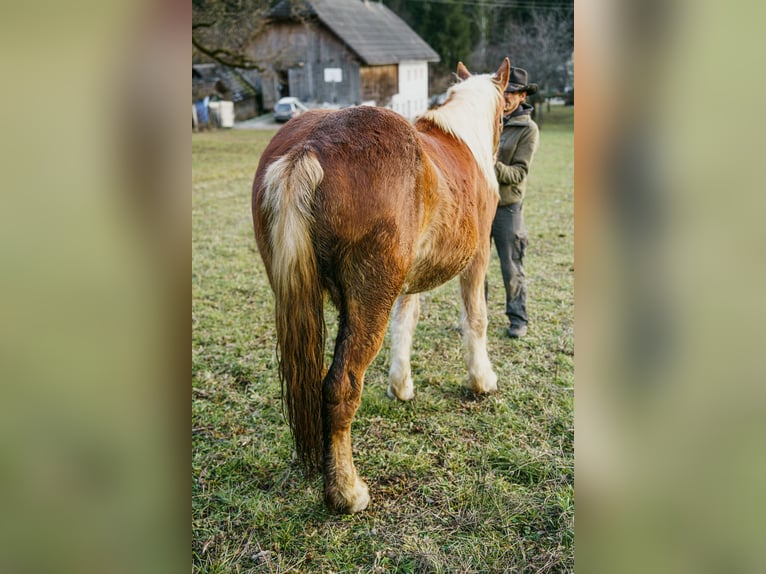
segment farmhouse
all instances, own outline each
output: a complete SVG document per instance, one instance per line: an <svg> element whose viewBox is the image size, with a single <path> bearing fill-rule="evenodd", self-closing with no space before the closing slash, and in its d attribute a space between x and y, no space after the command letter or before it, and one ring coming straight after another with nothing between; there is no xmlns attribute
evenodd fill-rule
<svg viewBox="0 0 766 574"><path fill-rule="evenodd" d="M281 97L294 96L306 101L325 102L341 106L368 103L391 108L411 119L428 108L428 62L439 62L439 55L401 19L382 3L363 0L283 0L270 11L270 25L248 47L248 55L264 67L262 74L263 104L268 109Z"/></svg>

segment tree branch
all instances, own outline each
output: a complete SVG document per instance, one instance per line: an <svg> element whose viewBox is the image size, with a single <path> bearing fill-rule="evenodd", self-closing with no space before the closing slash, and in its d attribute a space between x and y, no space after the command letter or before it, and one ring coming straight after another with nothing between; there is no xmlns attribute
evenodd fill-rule
<svg viewBox="0 0 766 574"><path fill-rule="evenodd" d="M234 52L224 48L211 48L205 45L201 42L192 33L192 44L198 51L219 63L232 67L244 69L255 70L262 72L264 71L263 67L240 53Z"/></svg>

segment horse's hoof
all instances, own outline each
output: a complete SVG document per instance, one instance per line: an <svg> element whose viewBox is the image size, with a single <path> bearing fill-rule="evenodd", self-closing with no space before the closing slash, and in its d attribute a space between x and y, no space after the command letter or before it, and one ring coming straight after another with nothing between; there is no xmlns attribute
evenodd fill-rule
<svg viewBox="0 0 766 574"><path fill-rule="evenodd" d="M355 485L351 492L341 493L337 491L330 491L326 492L326 504L333 510L339 513L350 514L356 513L366 509L370 501L369 491L365 482L358 478Z"/></svg>
<svg viewBox="0 0 766 574"><path fill-rule="evenodd" d="M387 396L392 399L397 399L402 401L406 401L411 400L414 396L414 389L412 385L411 385L398 393L396 391L390 384L387 391Z"/></svg>
<svg viewBox="0 0 766 574"><path fill-rule="evenodd" d="M475 393L480 394L486 394L495 392L498 390L497 379L497 375L493 372L486 379L482 380L470 376L466 386Z"/></svg>
<svg viewBox="0 0 766 574"><path fill-rule="evenodd" d="M387 396L392 399L398 399L402 401L406 401L411 400L414 396L414 383L409 369L394 368L393 364L389 374L389 385L387 391Z"/></svg>

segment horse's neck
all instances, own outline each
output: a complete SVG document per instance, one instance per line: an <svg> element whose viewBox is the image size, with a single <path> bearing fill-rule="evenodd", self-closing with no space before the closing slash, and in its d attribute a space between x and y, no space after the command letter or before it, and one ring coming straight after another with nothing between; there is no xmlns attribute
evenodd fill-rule
<svg viewBox="0 0 766 574"><path fill-rule="evenodd" d="M433 135L438 132L447 138L466 146L477 165L487 181L492 186L497 186L494 172L494 139L493 126L483 124L488 123L485 117L473 118L472 114L464 113L460 115L460 105L451 110L449 102L444 107L426 113L416 124L418 131L425 135Z"/></svg>
<svg viewBox="0 0 766 574"><path fill-rule="evenodd" d="M439 163L444 163L441 158L448 159L453 164L456 157L464 157L469 156L475 162L471 148L463 139L450 132L444 130L439 127L429 123L425 125L421 124L418 125L418 134L423 144L427 154L433 159Z"/></svg>

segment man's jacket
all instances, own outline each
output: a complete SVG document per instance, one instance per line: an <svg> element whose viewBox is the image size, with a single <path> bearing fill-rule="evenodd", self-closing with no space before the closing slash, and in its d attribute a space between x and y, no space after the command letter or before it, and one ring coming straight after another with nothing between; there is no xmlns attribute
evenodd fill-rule
<svg viewBox="0 0 766 574"><path fill-rule="evenodd" d="M520 106L511 114L505 117L498 148L497 160L495 164L495 173L499 184L500 206L514 204L523 200L526 192L526 186L527 176L535 153L539 144L539 132L537 124L532 120L530 115L533 107L523 101Z"/></svg>

